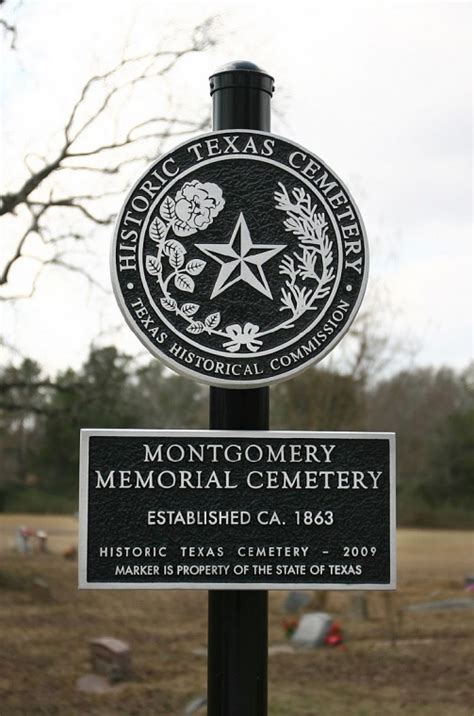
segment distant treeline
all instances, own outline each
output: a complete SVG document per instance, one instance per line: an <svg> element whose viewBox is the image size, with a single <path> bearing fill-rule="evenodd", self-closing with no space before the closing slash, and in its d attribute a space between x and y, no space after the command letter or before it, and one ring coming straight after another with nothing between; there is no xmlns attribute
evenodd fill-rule
<svg viewBox="0 0 474 716"><path fill-rule="evenodd" d="M157 360L138 368L135 361L111 347L93 348L80 370L68 369L53 379L45 375L39 365L28 359L0 370L0 462L0 510L30 512L67 512L77 510L79 428L207 428L208 390L193 381L170 374ZM271 389L271 427L275 429L396 431L397 437L398 523L405 526L465 528L473 527L474 501L474 365L458 373L451 369L413 368L380 380L374 385L335 370L314 368Z"/></svg>

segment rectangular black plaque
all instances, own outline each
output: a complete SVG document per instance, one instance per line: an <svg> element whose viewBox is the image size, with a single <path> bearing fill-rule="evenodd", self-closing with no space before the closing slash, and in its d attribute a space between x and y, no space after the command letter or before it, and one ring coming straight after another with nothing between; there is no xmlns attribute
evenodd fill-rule
<svg viewBox="0 0 474 716"><path fill-rule="evenodd" d="M146 589L395 589L395 434L387 433L111 430L81 430L79 588Z"/></svg>

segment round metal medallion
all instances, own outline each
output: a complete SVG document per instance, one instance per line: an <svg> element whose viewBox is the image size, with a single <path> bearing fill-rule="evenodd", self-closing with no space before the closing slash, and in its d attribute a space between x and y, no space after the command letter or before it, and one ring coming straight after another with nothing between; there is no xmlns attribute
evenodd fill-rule
<svg viewBox="0 0 474 716"><path fill-rule="evenodd" d="M149 350L171 368L203 382L224 387L255 387L286 379L324 357L335 346L348 329L359 308L366 285L368 259L365 232L360 215L346 187L323 161L307 150L287 140L268 133L242 130L228 130L196 137L159 158L136 183L127 198L117 220L111 258L114 291L128 324Z"/></svg>

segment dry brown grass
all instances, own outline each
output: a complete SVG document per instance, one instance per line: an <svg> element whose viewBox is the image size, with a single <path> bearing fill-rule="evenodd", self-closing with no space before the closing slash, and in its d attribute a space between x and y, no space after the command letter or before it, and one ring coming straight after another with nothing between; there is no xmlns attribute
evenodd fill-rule
<svg viewBox="0 0 474 716"><path fill-rule="evenodd" d="M179 714L189 699L205 690L206 660L192 651L206 644L207 595L202 592L139 592L76 591L76 564L64 560L58 552L73 541L77 522L67 517L15 516L0 517L0 546L6 549L5 531L22 524L50 531L53 554L23 557L7 551L0 552L0 716L73 715L99 716L121 714L142 716ZM474 690L472 680L474 626L473 611L405 613L395 646L391 641L382 593L369 594L369 622L356 622L348 616L350 593L332 592L325 608L340 619L347 635L346 649L324 649L271 656L269 666L270 716L393 716L472 716L474 712ZM473 570L472 533L403 530L399 534L399 589L394 597L397 608L418 601L465 596L462 590L464 576ZM135 675L120 693L91 697L75 691L75 679L88 672L88 639L109 634L132 643ZM281 609L285 593L270 593L270 643L282 642ZM55 600L49 603L36 602L30 586L36 575L48 580ZM68 530L70 534L54 534L54 530Z"/></svg>

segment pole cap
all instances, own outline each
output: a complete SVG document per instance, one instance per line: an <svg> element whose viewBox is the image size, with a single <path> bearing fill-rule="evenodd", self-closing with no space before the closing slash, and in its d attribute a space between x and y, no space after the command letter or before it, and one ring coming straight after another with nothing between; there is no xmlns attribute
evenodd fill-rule
<svg viewBox="0 0 474 716"><path fill-rule="evenodd" d="M241 60L228 63L219 68L214 74L210 76L210 93L212 97L214 92L227 88L234 88L238 87L255 89L266 92L272 97L275 87L274 78L265 71L252 62Z"/></svg>

